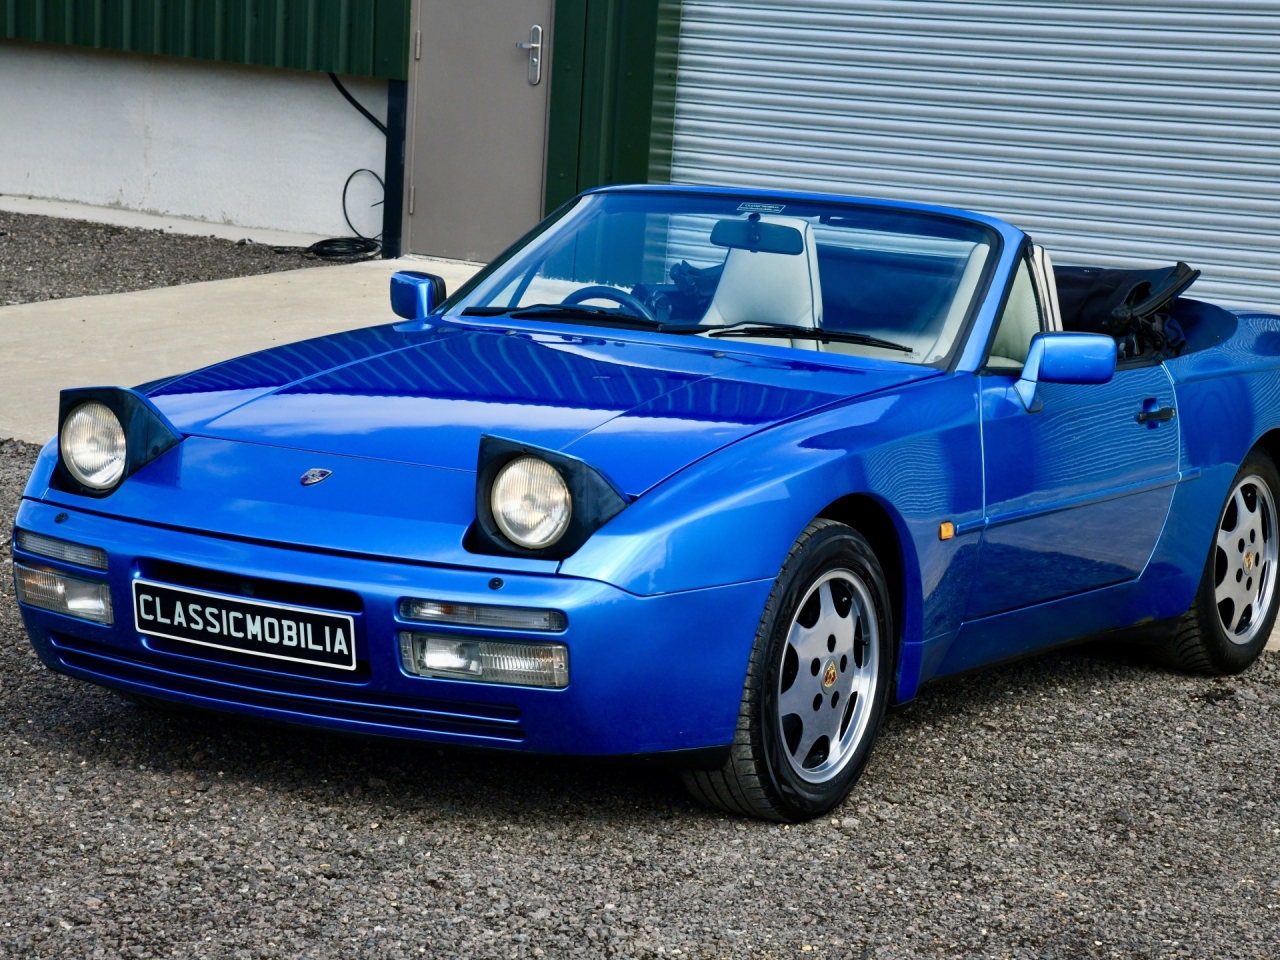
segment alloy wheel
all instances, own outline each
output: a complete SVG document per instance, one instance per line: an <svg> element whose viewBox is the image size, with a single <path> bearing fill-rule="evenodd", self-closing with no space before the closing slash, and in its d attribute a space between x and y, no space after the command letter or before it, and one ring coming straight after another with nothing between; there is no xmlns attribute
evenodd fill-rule
<svg viewBox="0 0 1280 960"><path fill-rule="evenodd" d="M1274 591L1277 554L1276 508L1270 489L1258 475L1248 475L1236 484L1222 514L1216 536L1214 600L1224 632L1232 642L1243 645L1253 640L1266 617Z"/></svg>
<svg viewBox="0 0 1280 960"><path fill-rule="evenodd" d="M836 777L855 753L870 720L878 679L880 649L877 622L871 591L856 574L846 568L828 571L811 586L791 622L779 674L776 715L784 754L795 776L818 785Z"/></svg>

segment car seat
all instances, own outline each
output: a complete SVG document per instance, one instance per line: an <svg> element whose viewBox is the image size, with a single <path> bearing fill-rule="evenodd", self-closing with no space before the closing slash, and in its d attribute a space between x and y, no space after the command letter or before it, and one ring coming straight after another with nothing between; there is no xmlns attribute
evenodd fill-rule
<svg viewBox="0 0 1280 960"><path fill-rule="evenodd" d="M804 246L800 254L785 254L734 248L729 249L715 294L702 320L703 325L724 326L747 322L788 325L809 328L820 327L822 320L822 299L816 245L812 224L798 217L762 216L760 221L792 227L801 233ZM816 349L817 343L811 340L795 340L792 345L801 349ZM762 343L779 345L785 341L762 339Z"/></svg>

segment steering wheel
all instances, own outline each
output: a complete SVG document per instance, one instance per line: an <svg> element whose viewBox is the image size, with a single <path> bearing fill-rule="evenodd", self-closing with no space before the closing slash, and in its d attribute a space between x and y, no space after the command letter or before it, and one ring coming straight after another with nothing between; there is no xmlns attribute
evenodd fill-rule
<svg viewBox="0 0 1280 960"><path fill-rule="evenodd" d="M646 304L632 294L622 289L606 285L590 285L574 291L560 302L565 305L575 305L587 300L596 299L612 300L635 315L656 323L660 322Z"/></svg>

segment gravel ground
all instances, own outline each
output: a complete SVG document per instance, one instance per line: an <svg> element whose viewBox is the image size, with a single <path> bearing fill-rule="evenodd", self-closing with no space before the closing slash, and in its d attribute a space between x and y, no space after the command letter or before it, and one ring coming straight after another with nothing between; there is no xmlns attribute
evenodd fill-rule
<svg viewBox="0 0 1280 960"><path fill-rule="evenodd" d="M1280 658L1270 653L1243 677L1223 681L1176 676L1090 647L928 687L917 702L893 713L865 779L834 818L790 828L737 820L692 805L669 772L643 767L454 752L138 709L113 694L49 673L30 653L5 575L0 593L0 836L0 955L29 957L559 957L581 955L713 957L1272 957L1280 954ZM0 526L6 532L35 447L0 443Z"/></svg>
<svg viewBox="0 0 1280 960"><path fill-rule="evenodd" d="M322 261L304 256L301 248L278 254L269 246L56 218L0 212L0 306L68 297L126 292L200 281L232 278L321 265Z"/></svg>

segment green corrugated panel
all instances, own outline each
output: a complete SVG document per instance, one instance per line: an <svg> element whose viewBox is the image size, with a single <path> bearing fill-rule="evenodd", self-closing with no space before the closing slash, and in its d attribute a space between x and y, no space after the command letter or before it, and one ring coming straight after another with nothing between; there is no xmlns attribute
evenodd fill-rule
<svg viewBox="0 0 1280 960"><path fill-rule="evenodd" d="M588 0L556 0L551 66L548 135L546 158L545 209L548 213L578 193L578 167L579 143L582 124L583 70L586 55L585 38Z"/></svg>
<svg viewBox="0 0 1280 960"><path fill-rule="evenodd" d="M402 80L407 78L409 0L5 0L4 37L90 47Z"/></svg>
<svg viewBox="0 0 1280 960"><path fill-rule="evenodd" d="M556 0L552 58L551 95L545 207L548 212L583 189L609 184L669 181L674 90L674 75L680 15L680 0Z"/></svg>

